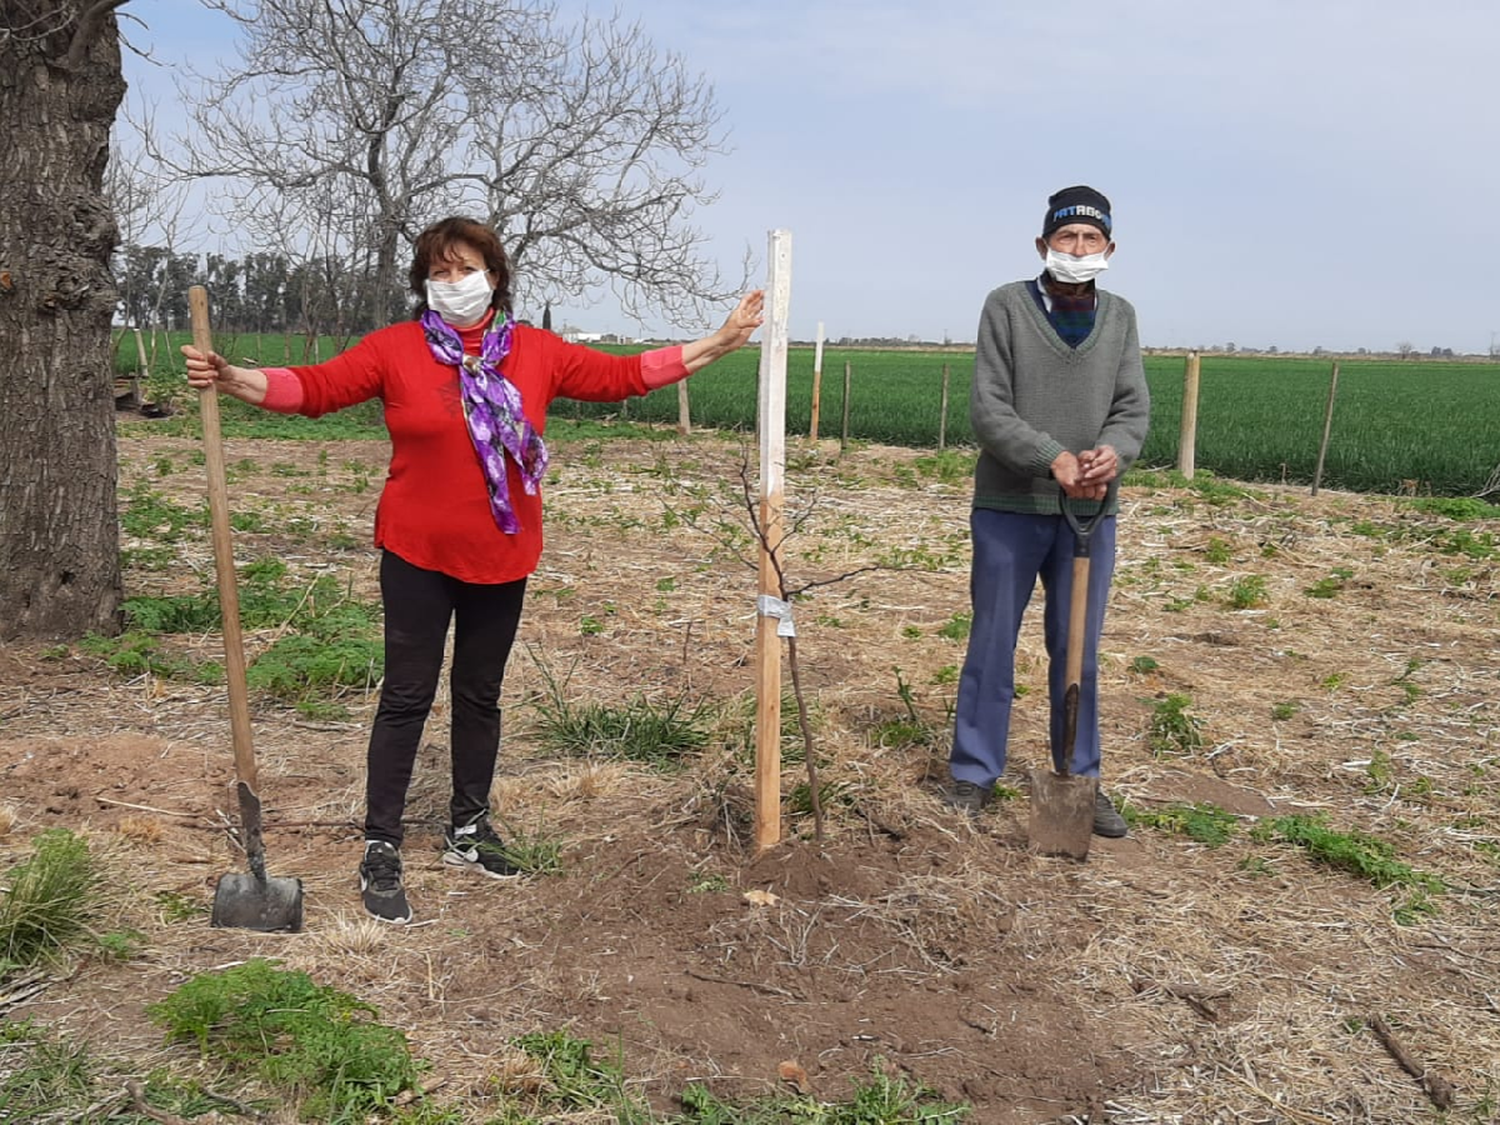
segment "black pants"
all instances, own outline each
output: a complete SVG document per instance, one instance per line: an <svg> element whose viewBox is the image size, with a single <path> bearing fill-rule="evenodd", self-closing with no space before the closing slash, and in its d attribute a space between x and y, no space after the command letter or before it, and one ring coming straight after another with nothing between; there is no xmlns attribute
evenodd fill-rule
<svg viewBox="0 0 1500 1125"><path fill-rule="evenodd" d="M519 622L527 580L491 585L469 583L415 566L385 550L380 571L385 623L385 678L368 748L366 838L401 845L404 806L424 725L436 693L450 619L456 620L451 675L451 754L453 793L449 813L454 826L466 824L488 809L500 738L499 692Z"/></svg>

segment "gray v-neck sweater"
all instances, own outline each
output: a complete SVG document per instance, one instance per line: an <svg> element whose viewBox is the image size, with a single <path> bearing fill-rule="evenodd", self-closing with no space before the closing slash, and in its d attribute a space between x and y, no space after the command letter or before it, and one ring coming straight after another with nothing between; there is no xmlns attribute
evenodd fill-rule
<svg viewBox="0 0 1500 1125"><path fill-rule="evenodd" d="M1022 281L992 291L985 301L978 333L971 399L971 423L980 444L973 503L975 507L1026 513L1059 514L1061 490L1049 474L1052 461L1064 450L1079 453L1105 444L1115 448L1123 472L1139 455L1149 424L1149 400L1133 307L1125 299L1099 290L1093 331L1074 348L1063 341Z"/></svg>

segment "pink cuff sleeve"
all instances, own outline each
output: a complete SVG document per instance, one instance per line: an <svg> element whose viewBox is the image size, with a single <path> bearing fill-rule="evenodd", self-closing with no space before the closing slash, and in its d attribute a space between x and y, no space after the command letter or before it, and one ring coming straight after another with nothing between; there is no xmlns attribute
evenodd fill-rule
<svg viewBox="0 0 1500 1125"><path fill-rule="evenodd" d="M273 367L261 369L267 380L267 386L265 396L260 405L264 409L287 414L296 413L300 410L304 398L302 385L297 375L288 368Z"/></svg>
<svg viewBox="0 0 1500 1125"><path fill-rule="evenodd" d="M677 382L686 377L689 373L683 362L683 347L678 345L645 352L641 354L642 376L648 390L654 390Z"/></svg>

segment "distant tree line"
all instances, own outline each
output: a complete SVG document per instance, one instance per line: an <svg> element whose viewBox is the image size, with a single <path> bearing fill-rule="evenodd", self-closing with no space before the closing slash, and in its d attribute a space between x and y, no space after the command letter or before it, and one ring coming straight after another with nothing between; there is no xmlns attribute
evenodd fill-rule
<svg viewBox="0 0 1500 1125"><path fill-rule="evenodd" d="M340 256L326 255L297 262L278 252L257 252L238 257L176 253L165 247L126 244L117 251L112 265L119 294L117 320L129 327L184 330L188 327L187 288L201 284L209 291L216 330L243 333L294 332L348 338L409 315L410 300L403 288L381 285L373 269L356 267Z"/></svg>

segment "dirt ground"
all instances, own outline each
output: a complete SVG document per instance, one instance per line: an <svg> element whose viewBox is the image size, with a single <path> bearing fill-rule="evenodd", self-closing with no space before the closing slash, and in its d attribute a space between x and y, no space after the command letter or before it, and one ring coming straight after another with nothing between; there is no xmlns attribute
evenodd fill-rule
<svg viewBox="0 0 1500 1125"><path fill-rule="evenodd" d="M356 894L364 746L374 690L346 694L347 720L310 720L267 699L254 704L271 873L305 880L308 924L297 936L215 930L164 905L210 901L217 876L240 867L226 830L235 813L224 689L113 673L77 646L0 646L0 870L25 853L34 834L56 825L85 831L123 888L119 923L144 935L135 959L89 962L9 1011L98 1044L147 1070L170 1056L142 1009L194 973L268 955L373 1002L432 1065L430 1087L479 1119L520 1070L512 1037L563 1028L623 1057L626 1073L663 1110L690 1080L737 1099L783 1088L779 1064L796 1062L815 1093L835 1100L879 1066L971 1104L975 1122L1500 1122L1500 832L1496 560L1444 552L1455 524L1394 499L1256 486L1240 497L1157 485L1124 489L1117 572L1102 656L1106 788L1144 812L1204 801L1236 814L1239 830L1220 848L1149 826L1095 846L1084 864L1029 853L1024 791L968 824L938 803L961 640L943 634L967 605L967 487L908 450L793 446L787 488L801 526L787 547L794 585L885 563L797 603L798 646L829 803L826 840L814 841L810 817L788 811L783 843L761 855L751 846L754 574L745 564L739 442L701 436L686 441L559 442L548 492L548 541L505 688L506 731L494 807L511 830L563 842L563 873L503 885L441 866L437 852L447 799L446 710L441 691L416 772L405 853L415 924L385 928L363 919ZM236 540L241 561L277 556L305 581L332 572L358 596L374 599L375 555L366 543L386 453L383 443L230 442L236 508L266 517ZM638 695L711 706L710 749L677 773L596 758L554 759L538 743L536 703L552 677L571 701L621 705ZM1387 840L1400 860L1448 881L1432 915L1395 921L1407 894L1314 863L1296 846L1252 837L1253 825L1287 813L1325 813L1330 826ZM204 491L192 441L132 434L121 439L121 483L195 505ZM1047 674L1037 605L1025 630L1009 786L1041 761ZM128 594L197 591L212 579L209 546L195 533L164 567L127 571ZM1171 694L1189 697L1202 745L1154 754L1150 721ZM1447 1117L1366 1025L1382 1015L1410 1057L1458 1091ZM804 779L788 738L785 793ZM217 636L184 639L197 655L213 655ZM276 638L270 629L247 637L252 657ZM1500 533L1500 519L1466 525L1474 536Z"/></svg>

